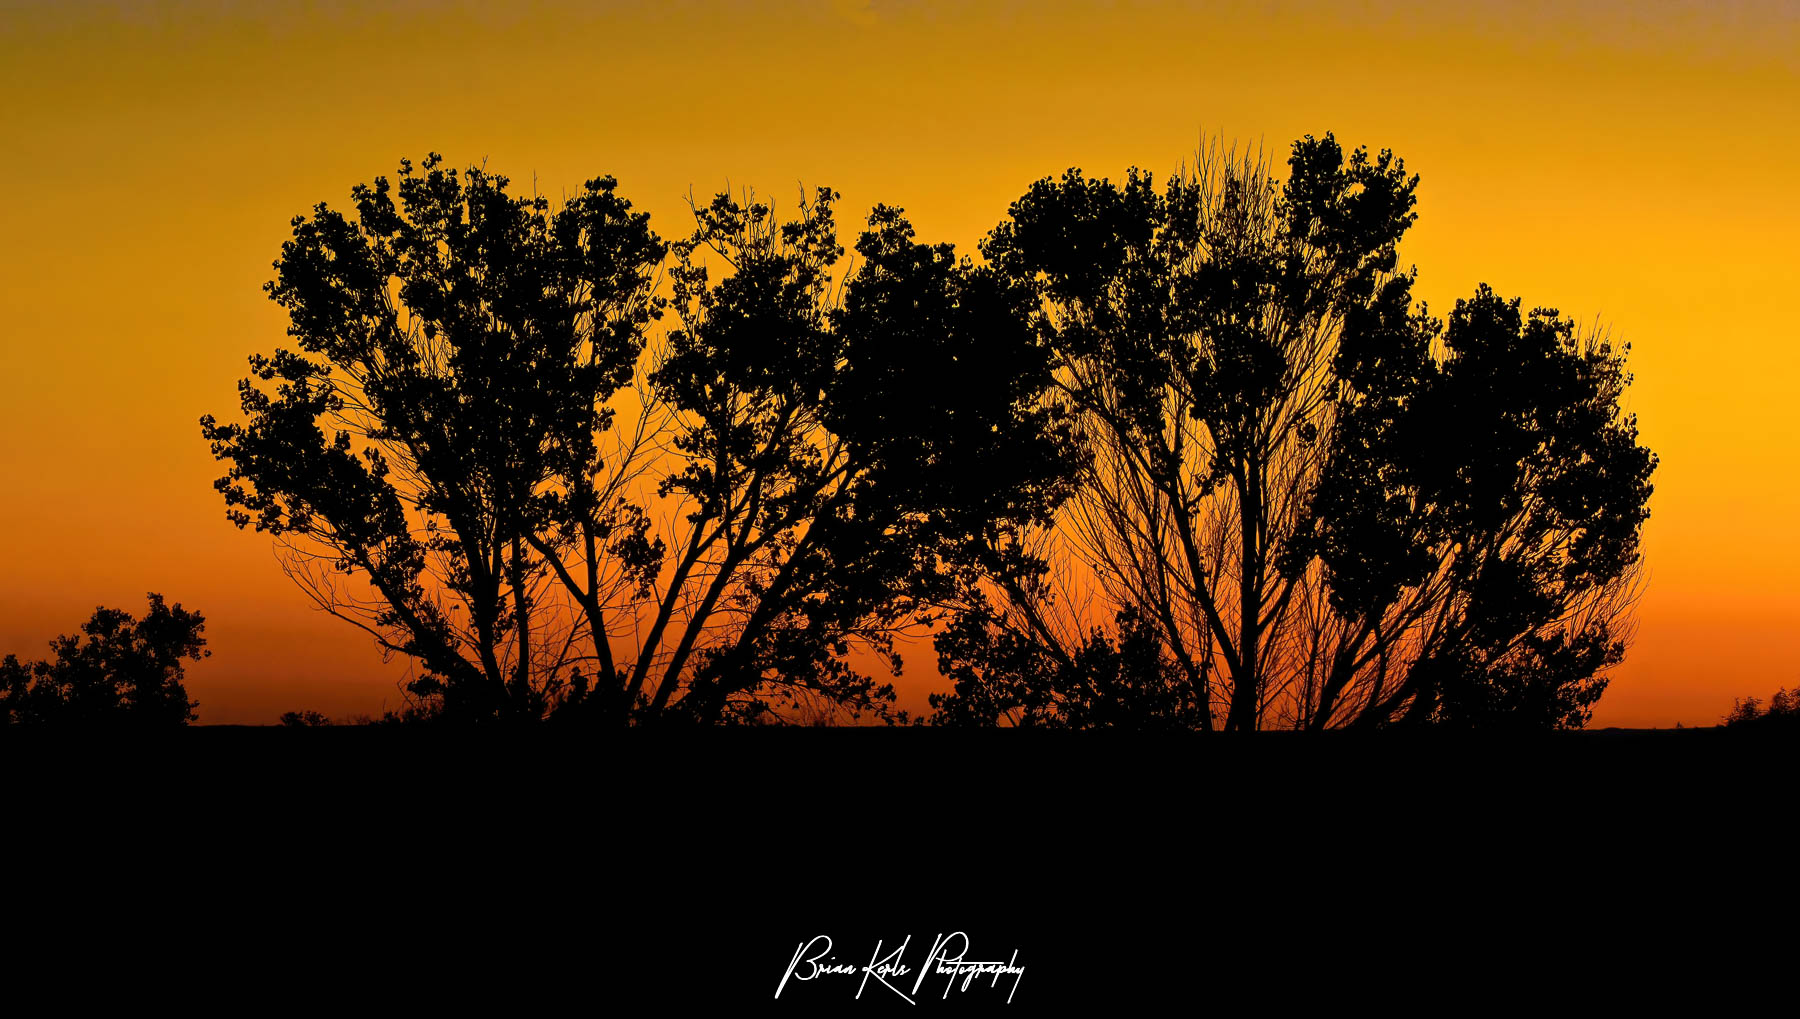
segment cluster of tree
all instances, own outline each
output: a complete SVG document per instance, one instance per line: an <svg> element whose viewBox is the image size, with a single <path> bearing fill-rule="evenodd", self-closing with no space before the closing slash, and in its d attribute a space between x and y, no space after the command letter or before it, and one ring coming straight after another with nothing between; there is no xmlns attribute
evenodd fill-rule
<svg viewBox="0 0 1800 1019"><path fill-rule="evenodd" d="M185 661L205 658L204 618L177 605L167 606L160 595L151 593L147 613L140 619L121 609L98 608L79 634L60 636L51 642L52 658L23 663L13 654L0 661L0 724L92 725L96 724L183 725L195 720L198 704L188 700L183 684Z"/></svg>
<svg viewBox="0 0 1800 1019"><path fill-rule="evenodd" d="M1036 184L985 243L985 254L1001 273L1036 286L1043 299L1033 318L1057 354L1059 392L1076 411L1087 456L1061 541L1118 620L1110 634L1059 608L1050 585L987 585L937 642L956 691L933 701L946 722L1081 725L1099 701L1125 700L1159 724L1235 729L1383 725L1412 720L1457 725L1580 726L1604 687L1603 670L1621 660L1654 456L1637 444L1635 421L1622 413L1623 354L1545 309L1527 312L1483 286L1441 322L1413 300L1414 273L1396 271L1396 246L1412 222L1417 182L1391 154L1345 153L1329 138L1297 142L1281 184L1253 164L1216 154L1163 188L1136 172L1120 184L1070 174Z"/></svg>
<svg viewBox="0 0 1800 1019"><path fill-rule="evenodd" d="M291 346L252 358L238 422L202 418L232 521L278 537L290 575L321 605L416 664L413 711L448 719L718 722L862 715L904 721L869 662L898 671L897 637L929 631L953 691L933 697L935 723L1238 729L1420 723L1579 726L1622 655L1653 459L1622 409L1623 351L1483 287L1441 321L1416 302L1395 248L1412 221L1416 181L1390 153L1345 152L1330 135L1295 143L1284 181L1263 165L1214 152L1161 187L1135 170L1121 183L1069 174L1035 184L982 245L982 263L918 240L901 210L876 205L845 260L829 189L804 197L785 221L770 204L724 194L696 207L692 235L666 244L603 176L555 210L543 197L509 195L507 178L427 161L353 190L354 217L321 204L295 221L267 292L289 313Z"/></svg>

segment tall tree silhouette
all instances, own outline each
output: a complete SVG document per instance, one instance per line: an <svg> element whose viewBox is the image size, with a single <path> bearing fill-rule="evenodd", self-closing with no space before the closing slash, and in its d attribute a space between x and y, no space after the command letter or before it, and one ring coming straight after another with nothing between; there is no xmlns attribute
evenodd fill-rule
<svg viewBox="0 0 1800 1019"><path fill-rule="evenodd" d="M709 720L764 710L764 690L784 699L823 694L829 701L884 712L893 690L854 670L847 651L858 642L885 654L894 670L893 633L925 619L969 571L1018 569L1015 534L1025 525L1044 522L1067 493L1072 452L1067 416L1048 399L1050 352L1029 322L1030 291L956 257L950 245L920 245L899 209L876 207L856 245L861 261L834 298L829 270L840 257L829 190L820 189L792 223L778 224L769 205L718 196L702 211L695 235L677 248L673 299L681 320L649 381L676 414L674 444L686 460L661 485L685 507L684 519L646 640L624 691L636 713ZM722 279L700 260L711 254Z"/></svg>
<svg viewBox="0 0 1800 1019"><path fill-rule="evenodd" d="M937 639L941 663L957 690L934 699L942 723L1089 724L1093 690L1112 689L1114 721L1231 729L1437 722L1457 724L1581 725L1606 682L1600 672L1620 659L1653 457L1636 443L1635 421L1622 413L1623 355L1545 310L1525 314L1484 287L1441 324L1412 301L1413 273L1396 271L1396 246L1414 219L1416 180L1391 153L1344 152L1330 135L1296 142L1281 183L1259 161L1211 151L1159 193L1150 177L1133 170L1121 185L1070 173L1036 183L984 245L998 270L1042 295L1036 319L1057 352L1058 387L1077 411L1091 464L1064 524L1060 552L1081 569L1069 590L995 579L966 591L961 617ZM1076 610L1082 589L1116 614L1116 638ZM1105 682L1118 661L1135 661L1132 683Z"/></svg>
<svg viewBox="0 0 1800 1019"><path fill-rule="evenodd" d="M828 190L802 204L798 220L780 224L769 206L721 196L702 209L670 272L679 324L658 349L644 354L649 327L667 305L655 292L666 247L603 177L552 215L545 199L509 197L505 177L443 169L434 155L418 172L403 163L395 202L387 179L354 189L355 221L322 206L296 221L268 292L289 311L298 350L251 358L256 377L240 385L245 424L201 420L216 455L231 466L219 483L233 521L288 540L290 573L323 605L422 667L411 689L449 717L712 721L750 717L798 697L882 712L893 694L850 666L856 643L890 653L893 632L922 620L968 570L1007 571L1010 533L1047 517L1067 489L1069 432L1047 394L1050 353L1029 322L1030 290L921 243L897 210L877 208L857 246L863 263L835 286L831 271L841 256ZM346 576L366 579L374 596L361 598Z"/></svg>
<svg viewBox="0 0 1800 1019"><path fill-rule="evenodd" d="M60 636L51 642L52 658L27 663L10 654L0 664L0 724L113 724L184 725L196 719L198 705L186 699L184 661L205 658L204 619L200 614L165 604L161 594L148 594L148 608L141 620L120 609L97 608L79 634Z"/></svg>
<svg viewBox="0 0 1800 1019"><path fill-rule="evenodd" d="M234 523L277 535L286 544L288 571L323 608L365 629L388 651L412 657L422 669L411 689L457 718L540 717L562 693L586 628L588 659L608 667L604 592L630 588L658 565L638 508L627 499L629 446L644 439L641 426L613 442L613 395L628 384L660 303L653 294L665 247L607 177L594 179L552 216L545 198L507 195L508 179L473 168L461 176L433 155L418 169L403 161L396 190L385 177L353 189L354 221L321 203L310 217L297 217L266 291L289 312L296 347L250 358L255 377L240 383L242 425L202 418L203 433L230 471L218 483ZM542 598L550 564L581 569L595 595L571 611Z"/></svg>

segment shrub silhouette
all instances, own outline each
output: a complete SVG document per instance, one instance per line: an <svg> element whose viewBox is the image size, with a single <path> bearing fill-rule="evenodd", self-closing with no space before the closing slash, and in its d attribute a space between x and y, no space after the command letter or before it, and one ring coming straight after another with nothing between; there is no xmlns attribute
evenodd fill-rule
<svg viewBox="0 0 1800 1019"><path fill-rule="evenodd" d="M1735 701L1733 709L1723 720L1723 725L1729 728L1744 729L1777 729L1800 728L1800 689L1789 691L1784 687L1771 697L1766 706L1759 699L1752 697Z"/></svg>
<svg viewBox="0 0 1800 1019"><path fill-rule="evenodd" d="M279 718L279 725L286 727L319 727L332 725L331 721L321 712L309 711L292 711L284 712Z"/></svg>

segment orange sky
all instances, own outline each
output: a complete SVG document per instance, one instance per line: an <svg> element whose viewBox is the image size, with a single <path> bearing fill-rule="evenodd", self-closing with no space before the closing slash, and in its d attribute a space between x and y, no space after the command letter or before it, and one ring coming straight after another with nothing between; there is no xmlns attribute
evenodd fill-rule
<svg viewBox="0 0 1800 1019"><path fill-rule="evenodd" d="M1480 282L1610 328L1630 344L1643 441L1661 457L1645 544L1650 576L1636 643L1595 714L1594 725L1711 724L1739 697L1799 681L1800 445L1790 421L1800 374L1800 329L1785 303L1800 291L1800 9L1786 2L1485 3L1450 12L1430 3L944 3L635 4L315 3L295 5L0 0L0 478L0 650L35 657L102 603L141 611L148 589L206 614L213 656L188 674L204 722L264 722L297 707L338 715L398 706L398 666L383 667L364 634L318 613L278 569L268 537L233 530L210 483L220 472L197 433L200 413L232 414L245 356L281 340L285 318L260 292L293 215L430 150L505 173L553 197L607 172L667 237L686 231L685 193L748 184L783 198L800 182L839 188L846 222L878 200L906 207L922 237L970 249L1032 180L1070 166L1114 177L1133 163L1165 174L1213 133L1283 151L1304 132L1394 149L1421 178L1419 220L1401 252L1439 311ZM918 708L938 678L923 655L902 683L903 705Z"/></svg>

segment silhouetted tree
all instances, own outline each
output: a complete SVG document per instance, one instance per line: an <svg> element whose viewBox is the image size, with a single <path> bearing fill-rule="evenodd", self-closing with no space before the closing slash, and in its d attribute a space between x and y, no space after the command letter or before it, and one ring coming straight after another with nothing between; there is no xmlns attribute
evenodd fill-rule
<svg viewBox="0 0 1800 1019"><path fill-rule="evenodd" d="M552 216L546 199L509 196L506 177L442 169L435 153L419 172L403 161L396 195L387 178L353 188L354 221L320 203L312 217L298 217L266 290L289 313L296 349L251 357L255 378L240 383L243 425L202 418L203 432L230 472L218 482L234 523L276 535L287 543L289 572L322 607L370 632L385 650L413 657L423 672L410 687L435 709L457 718L540 717L561 693L585 625L593 668L608 669L606 592L631 587L657 568L656 550L643 540L642 514L623 496L627 478L611 468L630 459L602 445L615 419L608 400L631 380L648 325L660 312L653 291L665 247L607 178L594 179ZM551 563L585 572L594 596L571 613L540 598ZM341 578L366 580L369 593Z"/></svg>
<svg viewBox="0 0 1800 1019"><path fill-rule="evenodd" d="M113 724L184 725L196 719L198 704L188 701L183 685L185 660L197 661L206 656L202 615L166 605L160 594L150 593L147 613L140 619L123 610L99 607L78 634L60 636L51 642L53 658L23 663L13 654L0 661L0 722L11 724L49 724L66 725Z"/></svg>
<svg viewBox="0 0 1800 1019"><path fill-rule="evenodd" d="M1759 698L1752 697L1734 701L1733 710L1722 720L1725 727L1739 729L1786 729L1800 727L1800 690L1790 691L1783 687L1765 705Z"/></svg>
<svg viewBox="0 0 1800 1019"><path fill-rule="evenodd" d="M998 271L1041 293L1037 322L1056 351L1059 389L1077 410L1091 465L1061 535L1064 585L991 580L966 592L960 620L937 639L942 669L958 679L954 694L932 698L940 721L1084 725L1100 716L1064 689L1096 646L1155 645L1129 656L1135 690L1173 686L1196 728L1321 727L1431 721L1459 725L1580 726L1621 656L1654 457L1636 443L1635 420L1622 413L1623 355L1543 309L1529 314L1483 287L1441 323L1412 301L1413 273L1396 272L1396 244L1413 221L1417 181L1390 152L1345 154L1330 135L1296 142L1282 183L1259 162L1211 153L1159 191L1135 169L1121 185L1071 172L1033 185L983 246ZM1072 606L1091 596L1119 614L1116 641L1086 629ZM1159 725L1171 710L1141 696L1120 701L1122 724Z"/></svg>
<svg viewBox="0 0 1800 1019"><path fill-rule="evenodd" d="M790 223L778 223L770 206L720 195L697 213L698 228L676 251L673 303L681 321L648 377L656 397L673 410L672 443L681 460L660 485L683 511L636 662L599 704L621 695L635 718L668 715L694 721L756 716L775 703L816 718L817 699L885 716L893 690L852 668L849 650L858 643L885 654L896 671L895 631L924 620L970 570L1015 569L1017 530L1048 519L1070 479L1070 433L1060 408L1048 401L1049 351L1030 326L1029 291L955 256L950 245L920 245L899 210L877 206L856 245L862 261L833 296L831 269L840 257L830 191L821 188Z"/></svg>
<svg viewBox="0 0 1800 1019"><path fill-rule="evenodd" d="M309 711L288 711L279 716L279 724L285 727L317 727L328 726L332 724L328 718L320 712L308 710Z"/></svg>
<svg viewBox="0 0 1800 1019"><path fill-rule="evenodd" d="M720 720L756 715L785 692L881 711L893 694L847 664L854 643L890 652L894 631L922 620L968 570L1004 573L1015 557L1007 535L1047 516L1067 488L1069 431L1049 401L1049 352L1029 322L1030 291L939 246L918 245L900 212L878 207L858 245L864 264L833 287L839 249L828 190L782 225L767 206L720 197L701 210L671 274L679 323L642 377L635 373L649 327L666 305L654 292L666 247L603 177L552 215L545 199L509 197L505 177L443 170L435 155L418 172L403 162L396 204L387 178L354 189L355 221L324 206L297 220L268 291L289 313L298 350L251 358L256 377L240 384L244 424L201 423L229 474L218 482L233 520L289 541L289 571L320 604L421 665L416 708L456 719ZM362 577L373 595L338 580Z"/></svg>

